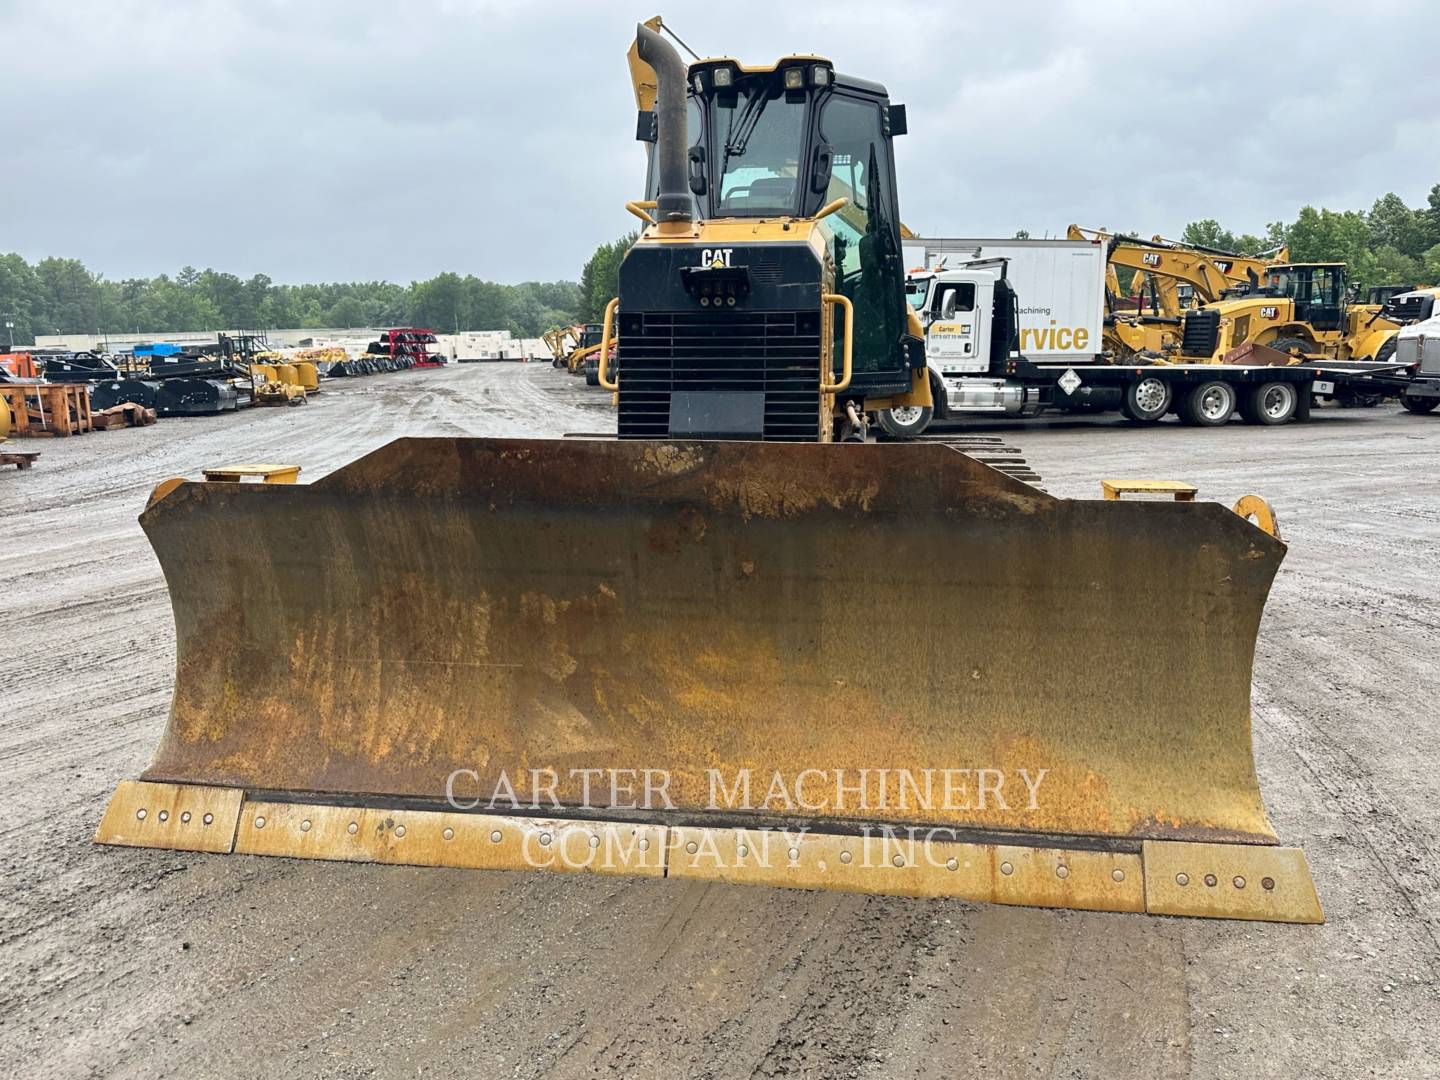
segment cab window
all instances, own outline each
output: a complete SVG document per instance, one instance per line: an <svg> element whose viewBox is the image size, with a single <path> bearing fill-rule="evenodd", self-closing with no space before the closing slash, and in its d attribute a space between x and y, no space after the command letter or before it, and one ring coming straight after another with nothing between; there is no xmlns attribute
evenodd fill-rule
<svg viewBox="0 0 1440 1080"><path fill-rule="evenodd" d="M800 165L805 143L805 124L808 106L804 99L791 100L774 80L760 78L743 80L734 99L716 96L711 105L718 184L717 211L721 216L798 214Z"/></svg>
<svg viewBox="0 0 1440 1080"><path fill-rule="evenodd" d="M934 316L945 321L974 311L975 301L975 285L971 282L964 283L952 283L941 285L937 291L936 301L933 310Z"/></svg>

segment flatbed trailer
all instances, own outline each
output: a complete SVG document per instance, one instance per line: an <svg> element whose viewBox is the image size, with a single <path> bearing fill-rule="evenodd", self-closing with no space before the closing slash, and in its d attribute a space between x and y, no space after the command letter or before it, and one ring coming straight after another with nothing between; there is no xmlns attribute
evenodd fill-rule
<svg viewBox="0 0 1440 1080"><path fill-rule="evenodd" d="M1024 387L1025 408L1006 410L1030 416L1046 410L1091 412L1119 410L1134 421L1154 424L1173 411L1185 422L1203 426L1219 426L1236 414L1261 425L1307 420L1314 400L1335 400L1345 403L1366 403L1402 393L1409 380L1405 365L1356 362L1303 363L1290 365L1190 364L1115 365L1104 363L1073 365L1034 362L1014 357L1006 365L1006 378ZM975 410L936 409L936 415L944 418Z"/></svg>
<svg viewBox="0 0 1440 1080"><path fill-rule="evenodd" d="M902 439L918 437L933 419L955 419L968 414L1028 417L1047 411L1082 412L1120 411L1136 423L1155 423L1174 413L1185 424L1218 427L1237 415L1253 424L1274 425L1308 418L1314 401L1369 405L1404 393L1412 365L1396 361L1295 361L1292 356L1256 345L1237 351L1221 363L1171 363L1161 358L1121 364L1092 348L1065 356L1027 348L1025 301L1010 284L1008 259L996 257L933 270L914 280L918 316L925 334L932 404L878 410L876 420L889 436ZM1040 295L1087 293L1095 270L1080 258L1039 268L1065 282ZM1029 338L1047 344L1051 339L1032 330ZM1085 334L1086 342L1098 341L1098 335Z"/></svg>

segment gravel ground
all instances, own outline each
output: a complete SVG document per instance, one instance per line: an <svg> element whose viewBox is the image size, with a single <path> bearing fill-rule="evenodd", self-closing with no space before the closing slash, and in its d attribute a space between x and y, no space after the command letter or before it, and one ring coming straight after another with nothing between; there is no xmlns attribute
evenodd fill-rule
<svg viewBox="0 0 1440 1080"><path fill-rule="evenodd" d="M5 654L0 664L0 1074L30 1077L799 1076L818 1077L1415 1077L1440 1075L1440 891L1436 887L1440 738L1440 586L1431 567L1440 537L1440 417L1412 417L1394 408L1318 411L1312 424L1281 429L1133 429L1113 418L973 425L1014 440L1056 495L1096 497L1099 477L1144 475L1191 480L1218 501L1256 490L1276 505L1289 549L1263 624L1255 670L1256 750L1265 798L1280 837L1306 850L1330 921L1316 928L1019 909L693 883L398 868L92 847L90 837L116 781L142 771L164 724L173 666L173 632L162 578L135 519L155 481L232 460L295 460L310 480L401 434L531 435L614 429L607 398L545 365L463 365L334 384L302 409L258 410L24 446L43 453L32 472L0 474L0 616Z"/></svg>

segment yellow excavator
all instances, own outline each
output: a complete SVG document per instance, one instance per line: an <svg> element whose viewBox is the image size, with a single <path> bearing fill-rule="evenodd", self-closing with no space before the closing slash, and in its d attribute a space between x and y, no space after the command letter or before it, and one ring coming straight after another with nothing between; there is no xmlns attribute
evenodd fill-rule
<svg viewBox="0 0 1440 1080"><path fill-rule="evenodd" d="M1263 807L1250 744L1250 667L1264 602L1285 550L1265 504L1059 499L942 444L861 442L868 411L926 389L924 347L906 305L892 145L907 123L883 87L808 54L751 67L723 57L686 64L654 27L639 26L636 57L654 71L655 106L638 117L653 160L642 235L623 261L603 336L619 332L618 373L601 347L602 378L618 399L619 439L402 438L306 486L164 481L140 518L168 580L179 660L170 718L149 769L117 789L96 835L103 844L472 868L550 868L1131 912L1307 922L1323 919L1303 853L1279 846Z"/></svg>
<svg viewBox="0 0 1440 1080"><path fill-rule="evenodd" d="M553 328L542 335L542 339L552 353L552 365L556 368L564 368L568 366L567 359L578 343L582 328L578 326Z"/></svg>
<svg viewBox="0 0 1440 1080"><path fill-rule="evenodd" d="M1282 247L1262 256L1247 256L1155 237L1147 241L1134 236L1117 235L1072 224L1067 231L1067 238L1105 243L1107 250L1107 283L1106 348L1122 362L1132 357L1161 358L1179 351L1183 315L1192 307L1217 301L1227 295L1259 288L1270 265L1288 260L1288 249ZM1149 312L1143 302L1133 311L1119 309L1115 301L1131 291L1150 296ZM1116 268L1133 272L1131 288L1122 291Z"/></svg>

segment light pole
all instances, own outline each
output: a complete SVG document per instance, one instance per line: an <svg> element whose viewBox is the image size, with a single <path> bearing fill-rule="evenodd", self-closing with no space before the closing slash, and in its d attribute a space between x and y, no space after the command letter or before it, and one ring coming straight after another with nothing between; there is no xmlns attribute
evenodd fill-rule
<svg viewBox="0 0 1440 1080"><path fill-rule="evenodd" d="M5 318L4 326L7 331L7 335L8 343L7 352L13 352L13 331L14 327L13 314L7 314L3 317Z"/></svg>

